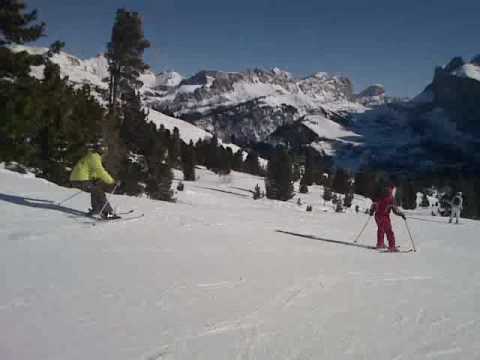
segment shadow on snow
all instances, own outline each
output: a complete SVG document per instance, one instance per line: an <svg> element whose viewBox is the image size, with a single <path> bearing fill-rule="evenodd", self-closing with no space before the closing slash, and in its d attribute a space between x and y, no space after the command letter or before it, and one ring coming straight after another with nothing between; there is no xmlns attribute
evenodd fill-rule
<svg viewBox="0 0 480 360"><path fill-rule="evenodd" d="M210 187L200 186L194 186L197 188L205 189L213 191L215 191L228 194L235 195L239 197L247 198L251 198L248 195L235 192L224 190L219 189Z"/></svg>
<svg viewBox="0 0 480 360"><path fill-rule="evenodd" d="M280 230L275 230L276 232L303 238L319 241L349 246L362 248L367 249L375 249L375 246L372 246L349 242L337 240L323 238L312 235L303 234L286 231Z"/></svg>
<svg viewBox="0 0 480 360"><path fill-rule="evenodd" d="M49 200L31 198L0 193L0 201L4 201L18 205L34 208L57 211L76 216L86 216L86 213L81 211L55 204L53 201Z"/></svg>

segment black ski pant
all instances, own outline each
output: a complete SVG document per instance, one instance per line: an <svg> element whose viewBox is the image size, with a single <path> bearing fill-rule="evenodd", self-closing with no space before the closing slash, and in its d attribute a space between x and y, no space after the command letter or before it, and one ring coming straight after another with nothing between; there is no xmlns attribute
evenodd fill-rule
<svg viewBox="0 0 480 360"><path fill-rule="evenodd" d="M103 214L112 214L113 210L107 200L105 193L105 187L108 186L99 181L72 181L72 186L91 194L91 207L94 214L99 214L103 207Z"/></svg>

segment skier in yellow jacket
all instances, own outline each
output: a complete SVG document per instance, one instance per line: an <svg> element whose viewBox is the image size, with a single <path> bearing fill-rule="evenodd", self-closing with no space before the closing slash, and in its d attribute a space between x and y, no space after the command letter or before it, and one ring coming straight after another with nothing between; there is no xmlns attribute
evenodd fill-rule
<svg viewBox="0 0 480 360"><path fill-rule="evenodd" d="M70 181L73 186L78 188L91 194L91 208L89 212L92 215L97 214L106 219L115 217L113 210L107 200L105 193L105 189L106 185L111 185L115 184L115 181L105 169L102 164L101 154L103 154L105 147L100 141L90 147L86 155L81 158L76 164L73 169L70 176Z"/></svg>

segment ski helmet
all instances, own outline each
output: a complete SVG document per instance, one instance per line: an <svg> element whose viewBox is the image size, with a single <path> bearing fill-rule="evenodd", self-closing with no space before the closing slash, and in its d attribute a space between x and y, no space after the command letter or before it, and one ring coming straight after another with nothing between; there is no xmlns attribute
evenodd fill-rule
<svg viewBox="0 0 480 360"><path fill-rule="evenodd" d="M98 139L97 141L89 144L87 144L88 149L92 151L98 152L99 154L103 154L107 149L107 147L103 139Z"/></svg>

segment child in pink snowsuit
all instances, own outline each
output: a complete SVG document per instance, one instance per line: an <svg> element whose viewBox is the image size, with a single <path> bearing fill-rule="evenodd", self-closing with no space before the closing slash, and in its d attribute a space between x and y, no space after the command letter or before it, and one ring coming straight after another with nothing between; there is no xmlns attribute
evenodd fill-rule
<svg viewBox="0 0 480 360"><path fill-rule="evenodd" d="M400 211L394 204L393 192L393 188L389 188L389 190L387 194L379 197L378 200L373 203L370 212L371 217L375 213L375 220L377 224L377 241L376 248L385 248L384 239L385 233L388 241L388 249L391 251L397 251L395 244L395 236L393 232L391 223L390 214L391 209L396 215L401 216L404 220L406 219L405 214Z"/></svg>

